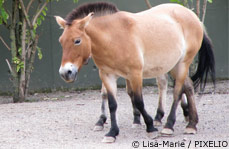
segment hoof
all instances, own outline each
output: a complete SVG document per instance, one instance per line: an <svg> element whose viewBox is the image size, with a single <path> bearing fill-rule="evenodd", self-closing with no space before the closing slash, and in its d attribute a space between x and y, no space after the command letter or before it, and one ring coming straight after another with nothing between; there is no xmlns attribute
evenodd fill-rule
<svg viewBox="0 0 229 149"><path fill-rule="evenodd" d="M197 133L196 129L192 128L186 128L184 133L187 134L196 134Z"/></svg>
<svg viewBox="0 0 229 149"><path fill-rule="evenodd" d="M140 124L132 124L132 128L133 128L136 129L134 128L138 129L142 128L142 125Z"/></svg>
<svg viewBox="0 0 229 149"><path fill-rule="evenodd" d="M162 135L173 135L174 131L171 129L167 128L163 128L161 132Z"/></svg>
<svg viewBox="0 0 229 149"><path fill-rule="evenodd" d="M104 143L114 143L116 139L115 138L110 136L111 137L105 136L102 141Z"/></svg>
<svg viewBox="0 0 229 149"><path fill-rule="evenodd" d="M92 130L95 131L102 131L104 127L102 126L95 125L94 129Z"/></svg>
<svg viewBox="0 0 229 149"><path fill-rule="evenodd" d="M154 120L154 126L161 126L162 124L160 121Z"/></svg>
<svg viewBox="0 0 229 149"><path fill-rule="evenodd" d="M151 133L147 133L147 137L150 139L154 139L158 137L158 132L149 132Z"/></svg>

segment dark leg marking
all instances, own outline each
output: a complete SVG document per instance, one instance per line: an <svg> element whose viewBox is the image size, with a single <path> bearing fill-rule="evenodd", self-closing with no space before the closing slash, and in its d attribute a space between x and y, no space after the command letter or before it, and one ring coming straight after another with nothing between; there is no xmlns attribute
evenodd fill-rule
<svg viewBox="0 0 229 149"><path fill-rule="evenodd" d="M157 110L157 115L156 113L155 119L156 121L161 122L161 121L164 116L164 111L159 108Z"/></svg>
<svg viewBox="0 0 229 149"><path fill-rule="evenodd" d="M107 93L102 92L102 101L101 110L101 114L98 121L96 123L94 129L94 131L99 131L103 130L104 126L105 123L107 119L106 112L106 107L107 97Z"/></svg>
<svg viewBox="0 0 229 149"><path fill-rule="evenodd" d="M182 90L179 95L177 99L177 97L175 97L171 108L170 113L167 119L167 121L164 128L168 128L172 130L174 130L173 127L175 123L176 119L176 110L179 103L179 101L181 98L181 97L183 90Z"/></svg>
<svg viewBox="0 0 229 149"><path fill-rule="evenodd" d="M133 113L134 117L133 124L141 124L140 119L140 113L138 109L134 106L133 107ZM132 104L133 104L133 103L132 102Z"/></svg>
<svg viewBox="0 0 229 149"><path fill-rule="evenodd" d="M106 116L102 114L103 115L100 115L99 119L96 123L95 125L100 126L102 126L103 128L103 126L106 121L107 117Z"/></svg>
<svg viewBox="0 0 229 149"><path fill-rule="evenodd" d="M178 100L175 100L177 101L173 102L171 110L169 116L168 116L166 124L164 128L170 128L168 129L174 130L173 127L175 123L176 119L176 111L178 103Z"/></svg>
<svg viewBox="0 0 229 149"><path fill-rule="evenodd" d="M102 127L97 127L99 128L95 127L96 128L98 128L93 130L98 131L102 130L107 119L106 112L106 107L105 109L107 98L107 94L102 94L102 101L101 110L102 114L100 115L99 119L96 123L95 125L97 126L101 126Z"/></svg>
<svg viewBox="0 0 229 149"><path fill-rule="evenodd" d="M151 116L149 115L148 114L145 109L144 107L144 103L143 100L142 95L139 95L134 93L134 104L136 107L141 113L144 119L146 126L146 131L149 132L157 131L158 130L154 127L153 123L153 120Z"/></svg>
<svg viewBox="0 0 229 149"><path fill-rule="evenodd" d="M110 130L105 136L112 137L116 138L116 137L119 133L119 129L117 125L116 117L117 103L114 97L111 93L108 92L108 102L110 114L111 123L111 127Z"/></svg>
<svg viewBox="0 0 229 149"><path fill-rule="evenodd" d="M131 99L133 109L133 113L134 117L133 124L136 124L140 125L141 124L140 119L141 112L140 114L140 112L136 107L134 103L134 95L130 85L130 83L127 79L126 82L126 89L128 94Z"/></svg>
<svg viewBox="0 0 229 149"><path fill-rule="evenodd" d="M185 93L187 96L188 103L189 115L189 122L186 128L191 128L195 130L197 130L196 125L198 122L198 116L196 107L194 99L194 89L192 84L192 80L191 82L190 78L188 78L185 80L184 89ZM190 133L192 133L191 131Z"/></svg>
<svg viewBox="0 0 229 149"><path fill-rule="evenodd" d="M140 118L141 113L140 112L136 107L134 103L134 96L132 91L128 91L128 95L130 96L132 104L133 109L133 113L134 117L133 124L141 124L140 119Z"/></svg>

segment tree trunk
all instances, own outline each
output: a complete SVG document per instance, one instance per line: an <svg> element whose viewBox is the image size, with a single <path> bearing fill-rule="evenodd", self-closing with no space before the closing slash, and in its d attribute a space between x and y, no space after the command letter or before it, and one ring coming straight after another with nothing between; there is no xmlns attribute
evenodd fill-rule
<svg viewBox="0 0 229 149"><path fill-rule="evenodd" d="M17 25L16 21L17 21L18 12L18 4L19 6L18 0L13 0L12 7L12 23L10 27L10 31L11 47L12 65L12 79L14 92L13 93L13 102L17 103L18 102L23 102L25 99L25 67L20 69L19 73L17 70L17 63L15 63L13 59L20 56L20 60L24 62L25 64L25 50L26 32L26 25L25 21L22 21L22 25ZM20 47L21 45L22 50L21 57L20 55L18 51L18 50ZM23 18L22 14L20 14L20 20L24 20L21 18ZM19 33L20 31L21 33L21 34ZM19 32L16 31L18 30Z"/></svg>
<svg viewBox="0 0 229 149"><path fill-rule="evenodd" d="M21 45L21 53L20 58L23 63L24 63L24 67L21 68L20 71L19 88L19 102L24 102L24 101L26 97L25 92L26 94L26 80L25 76L26 60L26 22L24 18L24 16L21 10L21 15L19 15L20 19L22 23L21 27L20 25L21 31L21 35L20 39Z"/></svg>
<svg viewBox="0 0 229 149"><path fill-rule="evenodd" d="M207 4L207 0L204 0L203 4L202 13L202 22L204 23L206 12Z"/></svg>
<svg viewBox="0 0 229 149"><path fill-rule="evenodd" d="M199 18L200 16L200 0L196 0L196 13Z"/></svg>
<svg viewBox="0 0 229 149"><path fill-rule="evenodd" d="M145 0L145 2L147 6L149 9L153 7L152 6L150 2L148 1L150 0Z"/></svg>
<svg viewBox="0 0 229 149"><path fill-rule="evenodd" d="M28 50L32 52L30 52L30 56L28 60L28 64L25 70L26 71L25 75L26 74L25 78L26 82L25 93L26 96L28 93L29 83L32 70L33 70L33 64L35 59L35 55L37 47L38 41L39 36L37 35L36 35L34 40L33 47L32 45L29 49L31 50Z"/></svg>
<svg viewBox="0 0 229 149"><path fill-rule="evenodd" d="M11 75L12 73L13 91L14 89L13 98L13 102L19 102L19 93L18 82L19 84L18 79L18 74L16 70L16 65L13 60L13 58L17 56L16 38L16 32L15 34L16 26L17 10L18 4L17 0L13 0L12 7L12 19L11 21L12 23L10 27L10 32L11 46L10 44L11 48L12 64L12 70Z"/></svg>

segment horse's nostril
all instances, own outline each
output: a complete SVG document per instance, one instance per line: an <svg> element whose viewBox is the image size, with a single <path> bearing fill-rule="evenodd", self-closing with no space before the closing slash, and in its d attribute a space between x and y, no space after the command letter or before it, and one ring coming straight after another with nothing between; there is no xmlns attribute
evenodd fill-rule
<svg viewBox="0 0 229 149"><path fill-rule="evenodd" d="M72 71L70 70L68 70L67 74L70 75L72 74Z"/></svg>

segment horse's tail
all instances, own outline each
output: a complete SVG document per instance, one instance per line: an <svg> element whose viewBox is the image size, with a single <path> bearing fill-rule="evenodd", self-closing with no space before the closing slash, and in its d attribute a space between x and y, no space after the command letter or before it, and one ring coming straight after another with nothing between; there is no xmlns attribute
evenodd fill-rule
<svg viewBox="0 0 229 149"><path fill-rule="evenodd" d="M212 43L211 40L205 32L204 35L201 47L199 51L198 60L198 65L196 73L191 77L192 80L194 84L195 90L200 84L200 90L203 91L205 91L204 90L208 76L209 72L211 77L211 78L215 88L215 60L214 56Z"/></svg>

